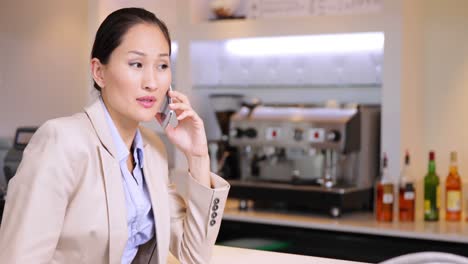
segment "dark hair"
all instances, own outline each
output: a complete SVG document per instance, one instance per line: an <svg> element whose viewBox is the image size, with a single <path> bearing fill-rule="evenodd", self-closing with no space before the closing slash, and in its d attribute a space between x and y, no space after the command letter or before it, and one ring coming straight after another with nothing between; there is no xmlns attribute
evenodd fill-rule
<svg viewBox="0 0 468 264"><path fill-rule="evenodd" d="M159 27L167 41L169 46L169 54L171 54L171 41L169 32L164 22L158 18L153 13L141 8L123 8L113 12L109 15L106 18L101 24L97 31L91 54L91 58L98 58L102 64L107 64L111 54L121 43L123 37L132 26L143 23L153 24ZM101 87L94 81L94 87L99 91L101 91Z"/></svg>

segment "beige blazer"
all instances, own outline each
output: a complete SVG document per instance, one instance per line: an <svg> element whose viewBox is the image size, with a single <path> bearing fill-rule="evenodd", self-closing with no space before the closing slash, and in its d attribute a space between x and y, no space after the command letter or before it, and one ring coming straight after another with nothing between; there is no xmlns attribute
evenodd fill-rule
<svg viewBox="0 0 468 264"><path fill-rule="evenodd" d="M116 150L105 118L103 106L97 101L82 112L71 116L48 121L38 129L25 150L23 158L16 174L9 183L3 219L0 229L0 263L120 263L128 237L126 215L125 199L120 168L116 156ZM187 172L175 173L169 178L166 153L162 142L155 133L145 128L140 127L144 143L144 176L150 193L156 228L156 238L141 246L133 263L166 263L169 251L183 263L209 263L211 252L217 236L230 185L216 174L210 174L215 188L209 189L197 183Z"/></svg>

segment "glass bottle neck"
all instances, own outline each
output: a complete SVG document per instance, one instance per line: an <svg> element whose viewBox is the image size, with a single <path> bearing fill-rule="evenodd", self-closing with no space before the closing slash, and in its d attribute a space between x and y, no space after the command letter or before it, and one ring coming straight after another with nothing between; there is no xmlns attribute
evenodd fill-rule
<svg viewBox="0 0 468 264"><path fill-rule="evenodd" d="M431 160L430 162L429 160L428 171L431 174L435 174L436 168L435 161Z"/></svg>
<svg viewBox="0 0 468 264"><path fill-rule="evenodd" d="M452 162L450 166L450 173L453 174L458 174L458 167L456 162Z"/></svg>

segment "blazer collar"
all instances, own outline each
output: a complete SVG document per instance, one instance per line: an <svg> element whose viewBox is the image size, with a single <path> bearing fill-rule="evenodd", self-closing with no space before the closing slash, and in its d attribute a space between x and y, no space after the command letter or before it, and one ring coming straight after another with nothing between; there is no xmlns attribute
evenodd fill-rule
<svg viewBox="0 0 468 264"><path fill-rule="evenodd" d="M118 150L113 140L112 134L106 119L106 111L105 106L102 100L98 97L92 104L84 108L85 113L87 114L101 142L106 149L114 158L118 159L119 155L118 154ZM146 147L147 143L141 135L137 135L142 142L143 147Z"/></svg>
<svg viewBox="0 0 468 264"><path fill-rule="evenodd" d="M96 132L99 139L104 147L114 158L118 159L118 154L116 146L114 144L112 136L106 120L105 113L104 105L98 97L93 103L85 108L85 112L88 116Z"/></svg>

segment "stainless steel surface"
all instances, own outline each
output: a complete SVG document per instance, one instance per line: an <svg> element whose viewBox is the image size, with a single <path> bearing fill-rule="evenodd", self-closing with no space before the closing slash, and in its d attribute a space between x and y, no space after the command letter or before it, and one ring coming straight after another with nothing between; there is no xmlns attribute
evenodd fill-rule
<svg viewBox="0 0 468 264"><path fill-rule="evenodd" d="M341 152L350 152L359 149L359 127L360 117L359 112L355 109L338 109L295 107L280 107L258 106L250 112L248 108L244 107L231 117L230 132L230 141L231 145L243 146L247 145L254 146L301 147L320 149L334 149Z"/></svg>
<svg viewBox="0 0 468 264"><path fill-rule="evenodd" d="M364 189L359 187L353 186L348 186L328 188L323 188L322 186L314 185L295 185L284 183L274 183L270 182L252 181L230 180L230 184L234 184L237 186L242 186L247 187L249 186L257 188L272 189L296 190L307 191L317 191L329 193L344 194L348 192L352 192Z"/></svg>
<svg viewBox="0 0 468 264"><path fill-rule="evenodd" d="M362 106L358 108L344 109L335 109L304 107L276 107L260 106L251 110L243 108L231 117L229 144L240 149L241 180L247 180L252 179L270 181L290 182L294 180L316 180L324 186L344 185L349 186L370 187L377 173L379 136L379 107Z"/></svg>

